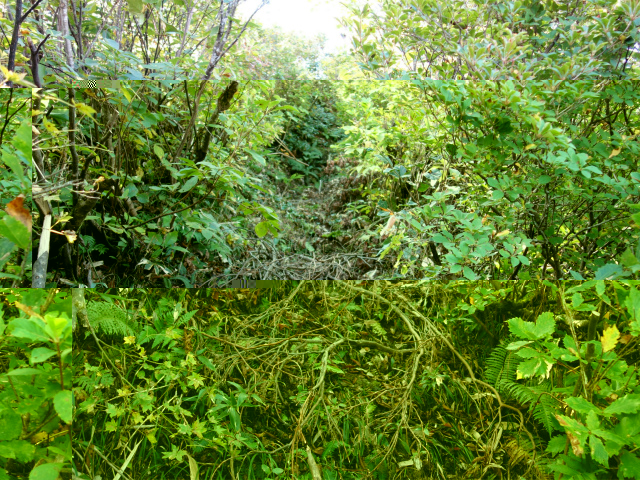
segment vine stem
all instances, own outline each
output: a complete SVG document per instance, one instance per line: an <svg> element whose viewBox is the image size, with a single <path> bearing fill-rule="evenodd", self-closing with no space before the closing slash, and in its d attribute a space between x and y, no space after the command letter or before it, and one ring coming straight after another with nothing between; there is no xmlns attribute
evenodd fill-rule
<svg viewBox="0 0 640 480"><path fill-rule="evenodd" d="M470 365L439 329L430 320L420 313L406 297L399 293L395 292L395 296L411 309L413 314L422 320L432 334L440 339L463 364L468 372L470 377L475 384L484 386L493 393L499 405L498 415L499 419L499 424L502 423L501 409L504 408L517 412L520 419L520 426L527 434L532 444L532 449L533 453L532 460L525 475L529 473L533 465L535 465L536 445L535 441L532 435L524 425L524 416L520 410L503 402L499 393L494 387L487 383L476 378ZM347 282L338 280L337 282L348 288L373 297L385 303L399 315L407 325L419 345L421 345L420 351L423 351L424 341L415 329L410 319L394 303L374 292L358 287Z"/></svg>

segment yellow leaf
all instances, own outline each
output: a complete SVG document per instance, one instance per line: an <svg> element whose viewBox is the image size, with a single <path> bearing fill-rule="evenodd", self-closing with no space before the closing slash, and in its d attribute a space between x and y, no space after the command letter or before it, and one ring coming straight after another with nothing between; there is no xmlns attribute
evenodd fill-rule
<svg viewBox="0 0 640 480"><path fill-rule="evenodd" d="M43 123L45 127L51 134L55 135L60 133L60 131L55 127L54 123L43 117Z"/></svg>
<svg viewBox="0 0 640 480"><path fill-rule="evenodd" d="M601 341L603 352L607 352L608 351L613 350L618 342L620 335L620 333L615 325L605 329L602 336Z"/></svg>
<svg viewBox="0 0 640 480"><path fill-rule="evenodd" d="M31 437L31 443L35 445L47 439L48 437L48 433L43 431L41 431Z"/></svg>
<svg viewBox="0 0 640 480"><path fill-rule="evenodd" d="M621 150L619 147L618 149L614 149L611 153L609 157L610 158L611 158L618 155L621 151Z"/></svg>
<svg viewBox="0 0 640 480"><path fill-rule="evenodd" d="M131 102L131 96L127 89L126 88L122 86L121 88L121 92L125 97L128 101L130 104Z"/></svg>
<svg viewBox="0 0 640 480"><path fill-rule="evenodd" d="M96 110L92 108L92 107L86 104L82 103L76 103L75 106L77 110L81 113L85 115L90 115L97 112L96 111Z"/></svg>
<svg viewBox="0 0 640 480"><path fill-rule="evenodd" d="M74 243L77 238L77 234L72 230L64 230L63 232L69 243Z"/></svg>
<svg viewBox="0 0 640 480"><path fill-rule="evenodd" d="M527 150L531 149L536 148L536 144L528 144L525 148L525 150Z"/></svg>

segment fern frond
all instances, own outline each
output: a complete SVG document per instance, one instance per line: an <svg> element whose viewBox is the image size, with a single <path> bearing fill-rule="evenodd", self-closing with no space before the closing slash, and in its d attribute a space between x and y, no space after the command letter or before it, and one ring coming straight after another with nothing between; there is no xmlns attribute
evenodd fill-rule
<svg viewBox="0 0 640 480"><path fill-rule="evenodd" d="M128 322L126 313L115 305L107 302L90 302L87 306L87 311L89 322L96 332L101 332L110 335L117 335L122 336L131 335L135 335L135 331Z"/></svg>
<svg viewBox="0 0 640 480"><path fill-rule="evenodd" d="M325 459L332 454L335 450L341 446L345 447L349 445L345 442L340 440L331 440L326 444L324 448L324 452L322 454L322 458Z"/></svg>
<svg viewBox="0 0 640 480"><path fill-rule="evenodd" d="M547 381L534 386L517 382L517 369L522 358L518 357L514 351L505 349L508 341L496 346L486 361L485 377L503 397L503 401L508 402L514 400L523 405L528 405L531 413L536 421L543 425L550 435L559 428L555 415L560 410L560 404L555 398L548 394L551 390L551 384Z"/></svg>
<svg viewBox="0 0 640 480"><path fill-rule="evenodd" d="M507 441L503 446L508 458L508 467L511 469L515 467L519 467L529 471L530 478L540 480L548 480L553 477L546 472L539 456L536 455L535 463L532 456L533 446L527 435L520 435Z"/></svg>

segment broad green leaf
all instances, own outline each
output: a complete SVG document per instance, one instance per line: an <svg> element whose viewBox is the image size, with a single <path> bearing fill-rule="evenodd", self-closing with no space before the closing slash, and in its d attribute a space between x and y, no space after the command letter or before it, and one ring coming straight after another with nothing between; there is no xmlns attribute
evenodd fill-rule
<svg viewBox="0 0 640 480"><path fill-rule="evenodd" d="M608 455L601 440L597 437L593 435L589 435L589 446L590 444L592 458L597 462L605 466L608 466Z"/></svg>
<svg viewBox="0 0 640 480"><path fill-rule="evenodd" d="M23 166L21 165L20 161L16 155L8 151L3 149L2 154L2 159L3 163L7 165L16 176L21 180L24 178Z"/></svg>
<svg viewBox="0 0 640 480"><path fill-rule="evenodd" d="M29 162L28 165L30 165L31 158L33 145L32 142L32 134L31 123L26 119L16 131L14 136L11 142L16 149L23 154L24 158Z"/></svg>
<svg viewBox="0 0 640 480"><path fill-rule="evenodd" d="M576 309L582 304L584 300L581 294L579 293L575 293L572 297L572 306L575 310Z"/></svg>
<svg viewBox="0 0 640 480"><path fill-rule="evenodd" d="M261 238L265 236L268 232L268 225L266 221L264 221L257 224L256 224L255 228L255 232L257 236Z"/></svg>
<svg viewBox="0 0 640 480"><path fill-rule="evenodd" d="M266 161L263 156L253 150L246 148L245 151L251 155L261 166L266 166Z"/></svg>
<svg viewBox="0 0 640 480"><path fill-rule="evenodd" d="M629 291L624 303L632 319L640 320L640 291L636 288L632 287Z"/></svg>
<svg viewBox="0 0 640 480"><path fill-rule="evenodd" d="M618 467L618 478L633 478L637 480L640 480L640 458L634 453L626 451L620 456L620 463Z"/></svg>
<svg viewBox="0 0 640 480"><path fill-rule="evenodd" d="M20 415L11 409L0 410L0 440L12 440L20 437L22 430L22 420Z"/></svg>
<svg viewBox="0 0 640 480"><path fill-rule="evenodd" d="M64 390L57 393L54 398L53 401L55 409L60 418L67 424L71 424L72 418L72 394L70 390Z"/></svg>
<svg viewBox="0 0 640 480"><path fill-rule="evenodd" d="M164 151L159 145L155 144L153 147L153 149L157 156L161 159L165 158L164 157Z"/></svg>
<svg viewBox="0 0 640 480"><path fill-rule="evenodd" d="M41 370L32 368L20 368L18 369L12 370L6 375L13 376L24 376L39 375L45 373Z"/></svg>
<svg viewBox="0 0 640 480"><path fill-rule="evenodd" d="M29 476L29 480L55 480L59 477L59 473L62 468L64 464L60 463L45 463L36 467L30 472Z"/></svg>
<svg viewBox="0 0 640 480"><path fill-rule="evenodd" d="M574 410L580 413L587 413L591 412L598 413L602 411L590 402L582 397L568 397L565 401L568 406Z"/></svg>
<svg viewBox="0 0 640 480"><path fill-rule="evenodd" d="M478 278L471 268L470 268L466 266L463 269L463 273L464 277L471 281L475 280Z"/></svg>
<svg viewBox="0 0 640 480"><path fill-rule="evenodd" d="M55 355L57 352L48 348L44 347L37 347L39 348L34 348L31 352L30 360L32 364L42 362Z"/></svg>
<svg viewBox="0 0 640 480"><path fill-rule="evenodd" d="M32 318L19 318L13 320L9 325L9 329L14 329L10 331L13 336L22 338L26 338L33 341L48 341L50 338L44 330L44 324L41 320Z"/></svg>
<svg viewBox="0 0 640 480"><path fill-rule="evenodd" d="M640 394L628 394L623 397L619 398L616 400L604 410L604 413L608 415L615 415L623 413L636 413L640 408Z"/></svg>
<svg viewBox="0 0 640 480"><path fill-rule="evenodd" d="M58 317L57 315L47 314L45 316L45 320L47 324L47 327L45 327L45 331L51 335L51 338L57 341L62 334L65 328L71 324L68 319Z"/></svg>
<svg viewBox="0 0 640 480"><path fill-rule="evenodd" d="M18 247L26 250L31 248L31 233L23 223L15 219L11 215L6 215L0 222L0 237L4 237L8 239L18 246Z"/></svg>
<svg viewBox="0 0 640 480"><path fill-rule="evenodd" d="M192 177L188 179L180 189L179 191L180 193L184 193L192 189L198 182L199 178L195 176L192 176Z"/></svg>

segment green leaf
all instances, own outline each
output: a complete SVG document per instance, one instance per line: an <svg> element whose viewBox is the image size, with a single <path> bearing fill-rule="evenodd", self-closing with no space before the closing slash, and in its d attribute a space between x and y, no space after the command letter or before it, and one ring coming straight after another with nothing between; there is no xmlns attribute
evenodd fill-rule
<svg viewBox="0 0 640 480"><path fill-rule="evenodd" d="M615 415L623 413L636 413L640 408L640 394L628 394L623 397L619 398L616 400L604 410L604 413L608 415Z"/></svg>
<svg viewBox="0 0 640 480"><path fill-rule="evenodd" d="M199 179L199 178L195 176L193 176L186 181L184 185L180 188L179 192L182 193L186 192L193 188L197 183Z"/></svg>
<svg viewBox="0 0 640 480"><path fill-rule="evenodd" d="M572 305L574 309L576 309L582 304L584 300L581 294L579 293L575 293L572 297Z"/></svg>
<svg viewBox="0 0 640 480"><path fill-rule="evenodd" d="M23 168L17 156L7 150L3 150L2 155L2 159L3 163L7 165L20 180L24 179L24 175Z"/></svg>
<svg viewBox="0 0 640 480"><path fill-rule="evenodd" d="M620 418L618 424L616 425L614 430L615 434L619 436L625 440L625 443L628 443L632 438L640 433L640 414L636 414L632 415L625 415Z"/></svg>
<svg viewBox="0 0 640 480"><path fill-rule="evenodd" d="M54 398L53 401L55 409L60 418L67 424L71 424L72 420L72 394L70 390L64 390L57 393Z"/></svg>
<svg viewBox="0 0 640 480"><path fill-rule="evenodd" d="M48 348L42 347L37 347L39 348L34 348L31 352L30 360L32 364L42 362L55 355L57 352Z"/></svg>
<svg viewBox="0 0 640 480"><path fill-rule="evenodd" d="M253 150L246 148L245 151L251 155L261 166L266 166L266 162L263 156Z"/></svg>
<svg viewBox="0 0 640 480"><path fill-rule="evenodd" d="M630 248L627 248L620 257L620 261L623 265L627 267L631 267L639 263L640 263Z"/></svg>
<svg viewBox="0 0 640 480"><path fill-rule="evenodd" d="M555 322L554 315L550 312L544 312L538 316L534 330L534 333L538 339L549 336L553 334L555 330Z"/></svg>
<svg viewBox="0 0 640 480"><path fill-rule="evenodd" d="M573 278L574 279L576 280L583 281L585 280L583 276L578 272L576 272L573 270L569 270L569 272Z"/></svg>
<svg viewBox="0 0 640 480"><path fill-rule="evenodd" d="M565 446L567 442L567 437L564 435L555 435L549 442L546 449L547 453L556 454L562 452L564 452Z"/></svg>
<svg viewBox="0 0 640 480"><path fill-rule="evenodd" d="M6 375L13 376L24 376L39 375L45 373L41 370L32 368L20 368L11 371Z"/></svg>
<svg viewBox="0 0 640 480"><path fill-rule="evenodd" d="M214 366L208 358L199 355L197 357L203 365L204 365L208 368L213 371L217 371L216 370Z"/></svg>
<svg viewBox="0 0 640 480"><path fill-rule="evenodd" d="M26 338L33 341L47 341L51 338L44 332L44 324L40 319L26 318L19 318L13 320L9 325L9 329L14 329L10 332L14 337Z"/></svg>
<svg viewBox="0 0 640 480"><path fill-rule="evenodd" d="M628 311L628 312L632 319L640 320L640 291L636 288L631 288L625 300L624 304Z"/></svg>
<svg viewBox="0 0 640 480"><path fill-rule="evenodd" d="M591 454L593 459L604 466L608 466L608 455L601 440L597 437L593 435L589 435L589 444L591 448Z"/></svg>
<svg viewBox="0 0 640 480"><path fill-rule="evenodd" d="M492 192L492 196L493 200L499 200L503 198L504 196L504 192L500 190L495 190Z"/></svg>
<svg viewBox="0 0 640 480"><path fill-rule="evenodd" d="M632 453L625 451L620 457L620 463L618 469L618 478L635 478L636 480L640 480L640 458L636 455Z"/></svg>
<svg viewBox="0 0 640 480"><path fill-rule="evenodd" d="M258 223L255 227L255 231L256 235L260 238L264 237L268 232L268 225L266 221L265 221Z"/></svg>
<svg viewBox="0 0 640 480"><path fill-rule="evenodd" d="M157 144L153 146L153 149L157 156L161 159L165 158L164 157L164 150Z"/></svg>
<svg viewBox="0 0 640 480"><path fill-rule="evenodd" d="M539 177L538 182L539 184L543 185L549 183L552 179L553 178L547 175L543 175Z"/></svg>
<svg viewBox="0 0 640 480"><path fill-rule="evenodd" d="M129 7L129 12L133 13L134 14L139 14L143 13L143 1L141 0L127 0Z"/></svg>
<svg viewBox="0 0 640 480"><path fill-rule="evenodd" d="M471 281L475 280L478 278L471 268L470 268L466 266L463 269L463 273L464 277Z"/></svg>
<svg viewBox="0 0 640 480"><path fill-rule="evenodd" d="M29 476L29 480L55 480L59 477L59 473L63 466L63 463L45 463L36 467L30 472Z"/></svg>
<svg viewBox="0 0 640 480"><path fill-rule="evenodd" d="M0 237L4 237L8 239L18 246L18 247L26 250L31 248L31 234L25 225L21 222L8 215L6 215L0 222Z"/></svg>
<svg viewBox="0 0 640 480"><path fill-rule="evenodd" d="M623 267L619 265L615 264L606 264L598 269L596 272L595 277L596 280L610 280L626 276Z"/></svg>
<svg viewBox="0 0 640 480"><path fill-rule="evenodd" d="M22 430L22 420L20 415L11 409L0 410L0 440L12 440L20 437Z"/></svg>
<svg viewBox="0 0 640 480"><path fill-rule="evenodd" d="M565 401L569 407L576 411L580 413L587 413L592 412L597 413L601 413L601 410L594 405L592 403L581 397L568 397Z"/></svg>
<svg viewBox="0 0 640 480"><path fill-rule="evenodd" d="M26 119L17 130L11 142L14 147L21 153L22 153L25 159L29 162L28 165L32 164L30 162L32 154L32 131L30 122Z"/></svg>
<svg viewBox="0 0 640 480"><path fill-rule="evenodd" d="M530 378L539 373L539 369L541 365L541 361L537 358L527 360L520 363L517 370L517 378Z"/></svg>
<svg viewBox="0 0 640 480"><path fill-rule="evenodd" d="M537 340L549 336L555 331L556 323L552 313L546 312L539 315L536 323L523 321L521 318L517 317L507 321L511 333L521 338L526 338L532 340Z"/></svg>
<svg viewBox="0 0 640 480"><path fill-rule="evenodd" d="M520 348L524 346L532 343L532 341L516 341L518 342L513 342L509 344L506 348L508 350L517 350Z"/></svg>

